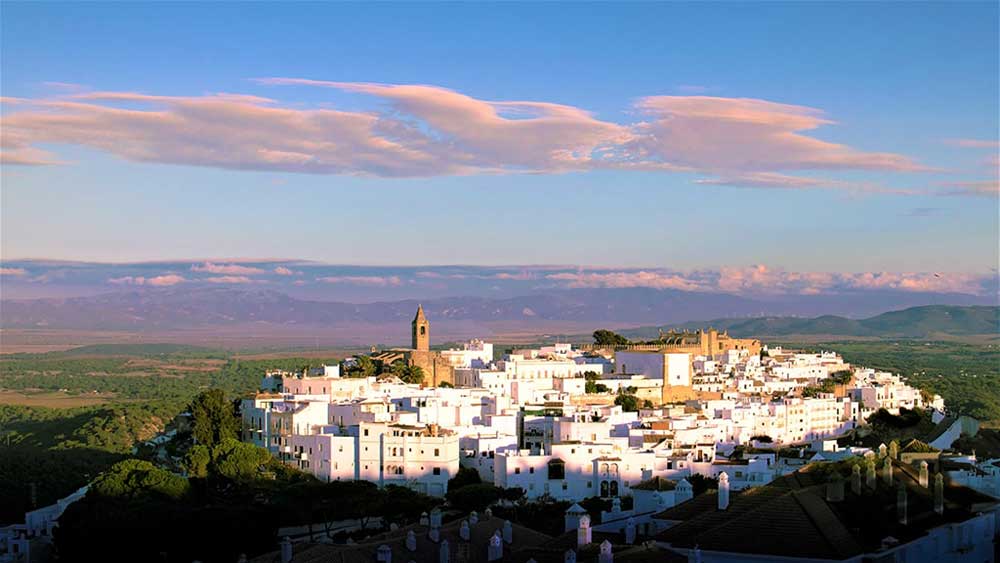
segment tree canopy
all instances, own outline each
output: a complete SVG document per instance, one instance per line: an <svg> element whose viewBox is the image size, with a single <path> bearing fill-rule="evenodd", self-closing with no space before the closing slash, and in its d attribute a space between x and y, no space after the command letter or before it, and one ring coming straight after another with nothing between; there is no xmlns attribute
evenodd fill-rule
<svg viewBox="0 0 1000 563"><path fill-rule="evenodd" d="M213 447L227 439L234 439L238 438L239 423L236 414L234 405L226 399L224 391L220 389L211 389L201 393L193 400L190 408L193 419L193 436L197 442L208 447Z"/></svg>
<svg viewBox="0 0 1000 563"><path fill-rule="evenodd" d="M630 343L628 339L612 331L604 329L598 329L593 334L594 343L598 345L626 345Z"/></svg>

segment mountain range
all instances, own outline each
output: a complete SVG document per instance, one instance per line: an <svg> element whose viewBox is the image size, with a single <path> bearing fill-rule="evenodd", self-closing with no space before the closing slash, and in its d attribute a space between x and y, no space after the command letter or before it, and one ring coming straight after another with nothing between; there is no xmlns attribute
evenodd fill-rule
<svg viewBox="0 0 1000 563"><path fill-rule="evenodd" d="M948 306L939 305L915 307L886 313L863 319L851 319L839 316L828 315L812 318L781 317L733 318L684 323L678 326L643 327L619 331L622 335L634 340L655 338L660 330L678 329L697 330L708 326L721 330L727 330L731 335L740 337L759 336L815 335L832 336L925 338L937 335L967 335L1000 334L1000 307L990 306Z"/></svg>
<svg viewBox="0 0 1000 563"><path fill-rule="evenodd" d="M956 331L991 332L996 330L996 307L921 307L895 313L887 311L925 305L981 305L985 298L961 294L920 294L900 292L788 296L769 300L729 294L646 288L603 288L595 289L556 289L524 296L498 298L476 297L449 297L426 300L421 302L430 320L440 326L455 323L477 324L500 323L526 330L554 322L615 327L656 324L645 330L655 336L657 326L699 321L688 326L704 326L704 319L718 319L711 324L737 334L839 334L866 335L883 333L895 326L910 326L901 333L914 334L937 327ZM91 296L1 301L0 323L4 329L140 330L178 330L246 326L342 329L355 325L407 327L419 302L412 299L373 302L364 304L299 299L277 291L228 287L188 288L173 287L126 290Z"/></svg>

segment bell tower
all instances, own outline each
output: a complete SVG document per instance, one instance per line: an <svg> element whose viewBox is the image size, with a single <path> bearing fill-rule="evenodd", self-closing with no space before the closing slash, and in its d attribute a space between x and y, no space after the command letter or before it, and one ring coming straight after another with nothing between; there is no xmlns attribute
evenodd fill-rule
<svg viewBox="0 0 1000 563"><path fill-rule="evenodd" d="M422 306L418 306L417 312L412 322L412 349L420 351L429 351L429 323L425 316Z"/></svg>

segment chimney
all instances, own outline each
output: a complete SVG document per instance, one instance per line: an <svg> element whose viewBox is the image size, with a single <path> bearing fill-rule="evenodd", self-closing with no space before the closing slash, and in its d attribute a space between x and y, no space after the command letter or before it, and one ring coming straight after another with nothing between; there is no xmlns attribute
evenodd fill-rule
<svg viewBox="0 0 1000 563"><path fill-rule="evenodd" d="M851 488L854 495L861 495L861 476L860 465L854 464L852 468L851 481Z"/></svg>
<svg viewBox="0 0 1000 563"><path fill-rule="evenodd" d="M843 479L839 472L835 472L830 478L827 484L826 498L827 502L842 502L844 499L844 486Z"/></svg>
<svg viewBox="0 0 1000 563"><path fill-rule="evenodd" d="M889 457L894 460L898 460L899 456L899 444L894 440L890 442L889 449Z"/></svg>
<svg viewBox="0 0 1000 563"><path fill-rule="evenodd" d="M392 559L392 552L390 547L386 544L382 544L377 548L376 553L376 561L379 563L391 563Z"/></svg>
<svg viewBox="0 0 1000 563"><path fill-rule="evenodd" d="M465 541L469 541L471 536L470 532L470 528L468 520L462 520L459 531L460 538Z"/></svg>
<svg viewBox="0 0 1000 563"><path fill-rule="evenodd" d="M577 556L575 551L571 549L572 550L567 550L564 554L564 563L577 563Z"/></svg>
<svg viewBox="0 0 1000 563"><path fill-rule="evenodd" d="M933 496L934 502L934 512L941 516L944 511L944 483L943 476L940 472L935 475Z"/></svg>
<svg viewBox="0 0 1000 563"><path fill-rule="evenodd" d="M435 507L430 513L429 520L429 524L431 528L440 528L442 524L442 513L439 508Z"/></svg>
<svg viewBox="0 0 1000 563"><path fill-rule="evenodd" d="M891 487L893 484L893 477L892 462L891 458L887 457L884 461L883 470L883 478L886 484Z"/></svg>
<svg viewBox="0 0 1000 563"><path fill-rule="evenodd" d="M925 460L921 460L919 467L919 483L921 487L928 488L930 484L929 483L929 470L927 462Z"/></svg>
<svg viewBox="0 0 1000 563"><path fill-rule="evenodd" d="M877 487L877 476L875 466L875 461L873 458L869 458L867 466L866 475L866 483L867 487L874 491Z"/></svg>
<svg viewBox="0 0 1000 563"><path fill-rule="evenodd" d="M613 563L613 559L612 544L608 540L604 540L600 545L600 549L598 559L598 563Z"/></svg>
<svg viewBox="0 0 1000 563"><path fill-rule="evenodd" d="M888 455L888 451L887 447L885 443L881 443L879 446L878 451L879 451L878 456L880 459L884 458Z"/></svg>
<svg viewBox="0 0 1000 563"><path fill-rule="evenodd" d="M280 553L281 563L290 563L292 559L293 553L291 539L286 535L282 540L280 544Z"/></svg>
<svg viewBox="0 0 1000 563"><path fill-rule="evenodd" d="M502 532L502 537L505 543L512 544L512 525L509 520L505 520L503 525Z"/></svg>
<svg viewBox="0 0 1000 563"><path fill-rule="evenodd" d="M730 489L729 478L726 472L722 472L719 476L718 494L717 492L718 500L718 510L726 510L729 505Z"/></svg>
<svg viewBox="0 0 1000 563"><path fill-rule="evenodd" d="M440 545L439 550L439 563L450 563L450 554L449 543L447 540L443 540Z"/></svg>
<svg viewBox="0 0 1000 563"><path fill-rule="evenodd" d="M470 526L472 526L476 525L479 521L478 513L476 511L472 511L468 519Z"/></svg>
<svg viewBox="0 0 1000 563"><path fill-rule="evenodd" d="M590 527L590 519L589 515L582 515L579 520L579 526L577 532L577 548L583 548L591 544L592 540L592 531Z"/></svg>
<svg viewBox="0 0 1000 563"><path fill-rule="evenodd" d="M405 546L407 550L412 552L416 551L417 546L416 542L416 538L415 534L413 530L408 530L405 541Z"/></svg>
<svg viewBox="0 0 1000 563"><path fill-rule="evenodd" d="M500 531L498 529L491 537L489 541L488 548L487 561L497 561L503 558L503 542Z"/></svg>
<svg viewBox="0 0 1000 563"><path fill-rule="evenodd" d="M418 521L420 526L428 526L430 521L427 512L422 512L420 516Z"/></svg>
<svg viewBox="0 0 1000 563"><path fill-rule="evenodd" d="M897 490L897 517L900 524L907 525L907 495L905 487L902 483L900 483Z"/></svg>
<svg viewBox="0 0 1000 563"><path fill-rule="evenodd" d="M634 517L629 517L626 522L624 533L624 539L626 544L630 545L634 544L636 537L636 523Z"/></svg>

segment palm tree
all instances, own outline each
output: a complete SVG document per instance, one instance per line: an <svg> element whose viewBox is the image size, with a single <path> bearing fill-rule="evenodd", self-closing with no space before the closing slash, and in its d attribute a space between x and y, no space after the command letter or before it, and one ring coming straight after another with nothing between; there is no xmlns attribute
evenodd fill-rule
<svg viewBox="0 0 1000 563"><path fill-rule="evenodd" d="M423 384L424 380L424 371L420 366L414 365L408 365L401 361L396 361L391 367L391 372L405 382L412 384Z"/></svg>

